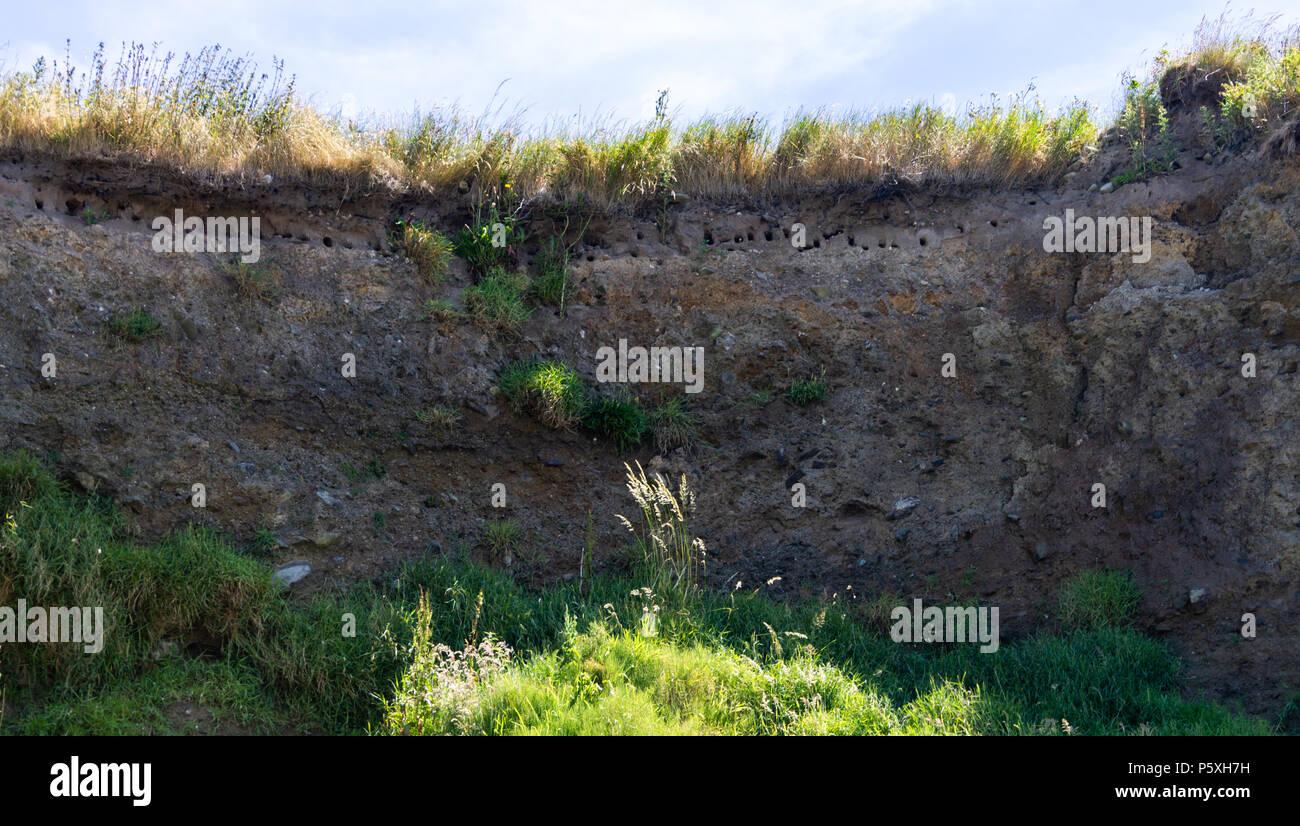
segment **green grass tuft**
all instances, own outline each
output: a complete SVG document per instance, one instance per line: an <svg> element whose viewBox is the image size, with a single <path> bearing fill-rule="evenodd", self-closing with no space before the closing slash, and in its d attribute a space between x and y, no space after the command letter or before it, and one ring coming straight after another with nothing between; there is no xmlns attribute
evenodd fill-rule
<svg viewBox="0 0 1300 826"><path fill-rule="evenodd" d="M822 375L793 381L784 395L791 403L801 407L824 401L828 394L829 388Z"/></svg>
<svg viewBox="0 0 1300 826"><path fill-rule="evenodd" d="M161 332L161 323L145 309L139 308L128 314L115 317L110 324L112 332L122 339L133 342L139 342L157 335Z"/></svg>
<svg viewBox="0 0 1300 826"><path fill-rule="evenodd" d="M1142 595L1127 571L1091 570L1079 573L1068 580L1060 591L1060 608L1063 622L1068 626L1085 629L1128 626L1134 622Z"/></svg>
<svg viewBox="0 0 1300 826"><path fill-rule="evenodd" d="M525 304L525 297L530 283L527 275L517 272L508 272L500 267L494 267L481 280L464 291L463 299L466 310L472 319L483 329L503 333L514 333L531 316L532 310Z"/></svg>
<svg viewBox="0 0 1300 826"><path fill-rule="evenodd" d="M572 285L572 276L569 266L569 249L563 245L561 238L551 238L536 258L539 274L532 284L533 291L539 301L559 308L563 313Z"/></svg>
<svg viewBox="0 0 1300 826"><path fill-rule="evenodd" d="M419 274L431 284L437 285L446 275L449 257L452 252L452 244L442 233L428 228L418 221L398 222L395 244L398 250L415 265Z"/></svg>
<svg viewBox="0 0 1300 826"><path fill-rule="evenodd" d="M698 419L690 410L686 401L681 397L672 397L651 411L648 416L648 424L653 436L656 450L666 452L679 447L691 448L694 443L698 427Z"/></svg>
<svg viewBox="0 0 1300 826"><path fill-rule="evenodd" d="M586 408L588 391L585 384L575 370L562 362L544 361L534 359L515 363L504 370L499 381L498 389L517 412L530 411L548 426L557 429L570 427L578 421Z"/></svg>
<svg viewBox="0 0 1300 826"><path fill-rule="evenodd" d="M598 397L593 399L582 414L582 425L602 437L612 440L619 450L627 450L641 442L649 426L648 416L644 408L638 400L626 391L618 397Z"/></svg>

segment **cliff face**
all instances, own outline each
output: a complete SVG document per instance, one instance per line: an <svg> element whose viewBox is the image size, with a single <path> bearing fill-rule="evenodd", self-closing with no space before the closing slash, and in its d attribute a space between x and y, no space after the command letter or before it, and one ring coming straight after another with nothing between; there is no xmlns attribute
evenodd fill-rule
<svg viewBox="0 0 1300 826"><path fill-rule="evenodd" d="M1083 170L1059 189L1025 192L844 192L777 204L677 204L664 211L592 219L575 251L576 290L565 313L540 307L514 338L483 332L464 319L425 314L427 299L452 300L473 280L458 261L444 284L431 287L386 241L393 220L411 214L451 230L463 223L466 203L268 183L217 185L150 170L8 157L0 172L0 449L42 453L74 484L118 500L133 531L156 536L188 520L209 523L250 544L259 531L271 563L306 560L313 568L296 590L383 575L403 556L477 548L486 521L512 517L524 530L513 568L535 582L575 575L591 519L597 566L618 565L625 534L612 515L634 507L623 488L625 460L687 478L698 495L697 531L707 543L710 585L865 600L880 596L1001 606L1004 635L1051 625L1057 582L1086 567L1130 568L1144 594L1143 627L1170 640L1191 667L1191 685L1274 712L1300 679L1300 404L1300 169L1252 156L1202 164L1103 194L1087 188L1100 177ZM583 432L554 431L509 410L493 389L503 365L534 353L568 362L594 384L599 347L704 347L704 391L688 397L702 424L694 451L617 450ZM150 221L180 208L188 215L258 215L272 296L241 294L225 255L154 253ZM1151 218L1150 252L1045 252L1045 218ZM142 307L162 323L158 334L134 343L110 332L113 319ZM823 372L830 391L823 403L797 408L780 395L793 380ZM523 262L566 222L537 208L528 223ZM414 415L436 404L460 408L460 425L439 431ZM630 385L646 401L683 393L680 385ZM1259 619L1255 640L1238 633L1245 612ZM193 484L205 485L206 508L191 507ZM505 484L507 507L492 507L493 484ZM792 507L794 484L806 489L807 507ZM355 377L340 370L347 353L356 356ZM802 223L808 247L790 243Z"/></svg>

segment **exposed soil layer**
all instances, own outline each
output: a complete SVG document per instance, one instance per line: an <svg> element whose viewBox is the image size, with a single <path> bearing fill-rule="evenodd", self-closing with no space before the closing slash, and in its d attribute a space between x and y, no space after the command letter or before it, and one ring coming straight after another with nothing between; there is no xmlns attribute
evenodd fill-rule
<svg viewBox="0 0 1300 826"><path fill-rule="evenodd" d="M513 569L537 583L576 575L591 513L598 567L620 565L627 534L612 516L635 507L624 490L624 461L687 477L698 494L697 531L707 544L710 586L760 588L777 596L895 597L943 604L970 598L1001 608L1004 638L1052 626L1059 582L1086 567L1130 568L1143 592L1142 627L1170 641L1189 664L1189 687L1272 714L1300 684L1300 413L1300 169L1252 155L1185 163L1176 173L1104 194L1088 190L1106 164L1076 174L1063 187L1027 192L834 192L781 203L677 203L665 210L593 218L575 249L576 290L566 313L539 307L516 338L483 333L468 321L424 317L426 299L458 300L472 278L458 261L443 284L431 287L387 242L393 220L412 215L453 231L468 215L466 201L282 184L207 182L147 168L13 156L0 163L0 448L46 454L70 482L118 500L133 531L153 538L189 520L215 525L251 548L273 533L268 562L309 561L296 593L389 574L401 558L477 547L487 520L517 518L525 532ZM704 392L688 397L703 424L695 450L620 452L582 432L553 431L509 410L493 390L502 365L535 353L569 362L595 385L597 348L628 345L704 347ZM259 215L263 260L280 278L279 296L266 302L240 294L220 254L154 254L151 220L180 208L188 215ZM1151 260L1129 253L1044 253L1044 218L1077 215L1152 217ZM161 334L135 344L110 334L110 320L141 306L162 322ZM791 380L823 372L831 390L824 403L798 408L780 396ZM522 264L565 219L539 207L530 213ZM434 404L462 409L462 424L442 433L414 416ZM646 402L682 393L681 385L632 385ZM1256 639L1238 633L1245 612L1258 616ZM192 484L206 485L206 509L190 507ZM492 484L506 485L507 507L492 508ZM805 225L808 249L791 246L793 224ZM806 485L807 508L791 506L793 484ZM356 378L341 375L343 354L356 355ZM57 376L42 376L43 355L56 356ZM1094 484L1106 485L1106 507L1093 507ZM109 217L90 226L80 217L88 207ZM945 353L955 357L956 377L942 375ZM1254 354L1255 377L1242 375L1245 353Z"/></svg>

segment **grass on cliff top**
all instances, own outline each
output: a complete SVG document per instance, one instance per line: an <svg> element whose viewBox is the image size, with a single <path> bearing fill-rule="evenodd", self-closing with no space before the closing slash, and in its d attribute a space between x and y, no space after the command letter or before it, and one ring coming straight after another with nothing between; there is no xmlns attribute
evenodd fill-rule
<svg viewBox="0 0 1300 826"><path fill-rule="evenodd" d="M752 114L709 115L689 124L673 122L664 97L654 120L636 125L597 124L580 131L528 132L517 119L494 123L446 110L420 115L403 127L363 125L326 116L300 101L279 63L264 75L252 61L213 46L178 60L133 43L111 64L100 47L86 69L42 60L29 69L0 76L0 146L52 151L71 157L115 155L195 171L319 179L366 180L438 188L468 186L491 197L548 194L560 201L604 205L668 196L674 190L704 196L783 193L810 187L911 183L1013 185L1053 179L1081 157L1097 133L1088 106L1078 102L1051 112L1029 91L1009 101L990 99L955 115L923 103L884 111L799 111L778 126Z"/></svg>
<svg viewBox="0 0 1300 826"><path fill-rule="evenodd" d="M1127 604L1133 586L1117 579L1099 583L1104 599L1083 610L1098 582L1068 595L1087 622L979 654L970 646L895 645L855 602L780 604L750 589L719 593L696 588L655 595L643 586L654 574L643 569L535 591L523 588L506 574L459 558L431 557L402 566L381 588L367 584L309 601L292 601L272 582L269 570L208 531L186 527L162 542L141 545L124 538L113 506L70 494L33 458L20 454L0 457L0 606L103 606L108 628L103 652L89 656L73 645L0 645L0 733L92 734L222 732L553 733L1059 733L1266 734L1276 727L1217 705L1179 697L1179 663L1165 646L1136 632L1110 609Z"/></svg>
<svg viewBox="0 0 1300 826"><path fill-rule="evenodd" d="M1090 153L1099 133L1092 107L1078 100L1053 112L1029 90L1007 101L993 97L955 114L921 103L892 109L839 112L818 109L796 112L778 125L751 113L712 114L685 124L671 119L665 94L652 121L629 125L594 124L578 131L528 131L517 117L494 122L448 109L417 115L404 126L361 124L320 113L300 100L280 61L264 74L251 60L213 46L180 58L132 43L111 64L100 45L87 68L42 59L29 69L0 74L0 146L55 152L69 157L114 156L195 171L452 189L468 187L485 201L545 194L561 202L601 206L669 197L675 191L699 196L774 195L836 186L957 185L1018 186L1053 180ZM1231 133L1227 145L1293 117L1300 97L1300 41L1294 29L1273 32L1270 21L1230 20L1225 16L1200 24L1188 52L1157 55L1150 84L1167 105L1191 88L1208 84L1219 102L1208 115L1227 121L1210 127ZM1256 117L1241 114L1252 100Z"/></svg>

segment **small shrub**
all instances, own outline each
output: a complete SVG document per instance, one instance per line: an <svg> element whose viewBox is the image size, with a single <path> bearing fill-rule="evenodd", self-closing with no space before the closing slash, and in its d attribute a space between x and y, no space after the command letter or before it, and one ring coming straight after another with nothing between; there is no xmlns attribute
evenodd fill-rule
<svg viewBox="0 0 1300 826"><path fill-rule="evenodd" d="M1111 180L1117 185L1147 179L1154 175L1166 173L1172 170L1177 157L1178 150L1169 128L1169 119L1157 84L1140 82L1130 77L1126 94L1125 105L1120 115L1117 126L1130 145L1131 155L1129 166Z"/></svg>
<svg viewBox="0 0 1300 826"><path fill-rule="evenodd" d="M504 332L514 332L530 317L531 311L526 305L524 299L529 283L528 277L521 273L511 273L497 266L478 282L465 290L464 301L467 312L481 328L491 331Z"/></svg>
<svg viewBox="0 0 1300 826"><path fill-rule="evenodd" d="M1060 594L1060 608L1063 622L1070 626L1083 629L1093 629L1131 625L1135 618L1137 608L1141 600L1141 594L1128 571L1091 570L1077 574L1065 583Z"/></svg>
<svg viewBox="0 0 1300 826"><path fill-rule="evenodd" d="M581 416L586 406L587 390L580 376L571 367L561 362L531 360L517 363L503 371L498 389L517 411L529 410L550 427L559 429L572 426Z"/></svg>
<svg viewBox="0 0 1300 826"><path fill-rule="evenodd" d="M419 274L432 284L438 284L446 274L448 261L452 251L452 242L439 232L428 228L418 221L399 222L395 240L398 250L415 265Z"/></svg>
<svg viewBox="0 0 1300 826"><path fill-rule="evenodd" d="M605 438L612 440L620 450L625 450L641 442L648 426L648 419L645 409L637 399L626 393L618 398L601 397L592 401L583 414L583 426Z"/></svg>
<svg viewBox="0 0 1300 826"><path fill-rule="evenodd" d="M91 207L86 206L81 214L82 221L88 226L92 226L106 220L110 214L106 211L97 210Z"/></svg>
<svg viewBox="0 0 1300 826"><path fill-rule="evenodd" d="M474 222L456 233L451 240L452 251L467 262L472 273L481 276L485 275L495 268L511 266L518 263L518 247L524 239L524 232L513 217L500 215L497 208L492 206L485 217L481 214L476 214Z"/></svg>
<svg viewBox="0 0 1300 826"><path fill-rule="evenodd" d="M159 321L144 309L140 308L126 315L114 318L111 323L111 330L121 338L135 343L160 334L161 326Z"/></svg>

